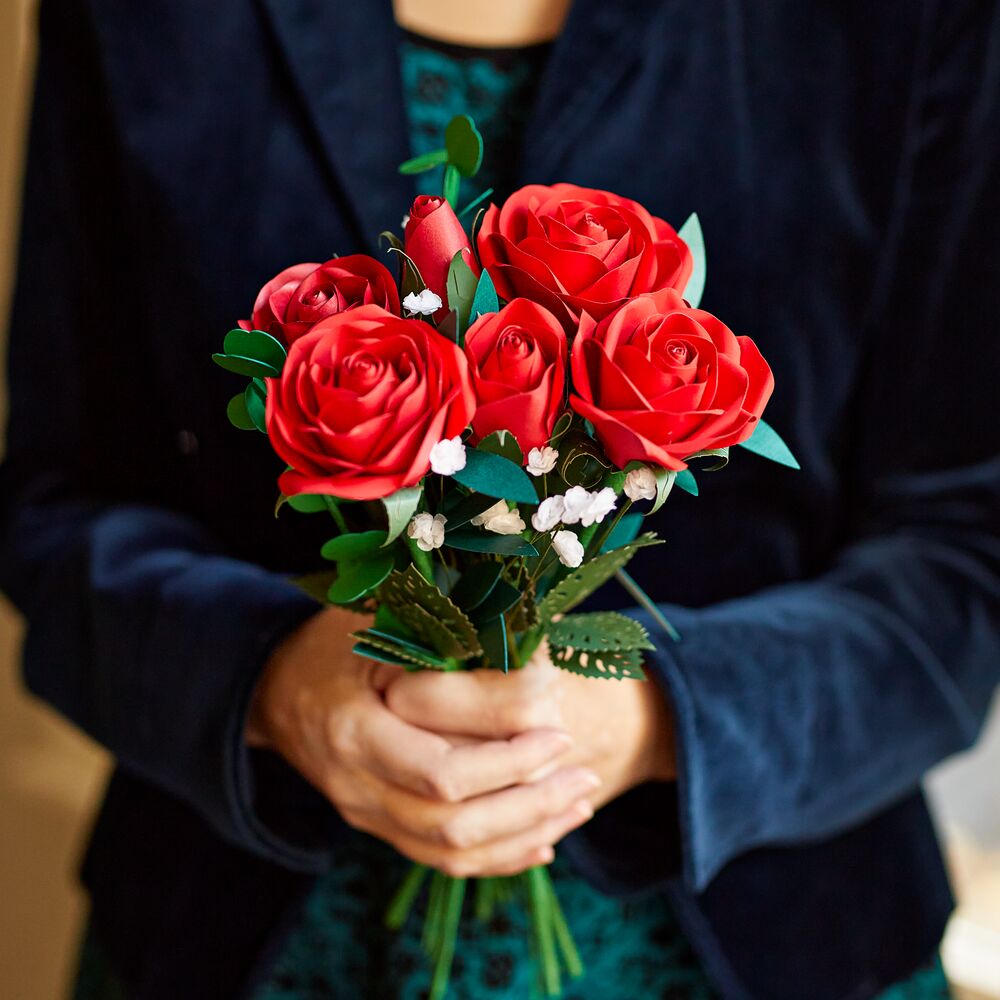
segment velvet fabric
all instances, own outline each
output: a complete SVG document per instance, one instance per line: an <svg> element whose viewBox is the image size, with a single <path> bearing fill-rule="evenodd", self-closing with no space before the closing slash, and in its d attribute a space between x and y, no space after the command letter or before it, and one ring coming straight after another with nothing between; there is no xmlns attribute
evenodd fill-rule
<svg viewBox="0 0 1000 1000"><path fill-rule="evenodd" d="M651 667L674 705L680 762L678 785L643 786L603 810L564 847L584 875L609 892L670 891L687 933L726 1000L863 1000L911 971L934 951L952 902L919 784L929 766L973 742L1000 671L1000 425L994 404L1000 363L1000 21L995 0L804 4L791 0L578 0L552 53L518 167L522 181L572 183L622 192L676 225L697 209L710 251L705 307L757 342L775 370L777 389L766 416L787 438L804 467L796 474L741 452L721 477L701 476L701 497L673 496L657 518L668 545L636 559L633 575L661 602L684 636L675 646L659 634ZM266 441L230 429L223 414L233 380L208 361L225 330L246 313L262 283L290 262L370 250L379 231L397 226L414 190L394 169L409 153L389 0L143 0L45 0L11 349L11 419L3 482L0 582L30 621L24 660L27 685L112 750L119 763L85 863L96 935L137 1000L238 997L254 981L315 874L336 862L341 820L278 759L246 751L240 739L247 698L271 647L315 610L285 579L311 563L325 526L307 518L274 517ZM626 597L608 588L603 603L627 607Z"/></svg>

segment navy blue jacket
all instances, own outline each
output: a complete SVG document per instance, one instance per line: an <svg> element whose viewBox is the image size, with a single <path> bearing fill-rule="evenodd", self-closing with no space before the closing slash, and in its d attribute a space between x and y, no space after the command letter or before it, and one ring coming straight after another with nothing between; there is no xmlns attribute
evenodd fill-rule
<svg viewBox="0 0 1000 1000"><path fill-rule="evenodd" d="M661 641L652 665L675 705L681 766L678 786L643 786L609 806L566 845L583 872L610 892L670 891L701 957L725 998L867 998L932 954L952 903L919 785L929 766L973 742L1000 669L1000 166L1000 9L994 0L578 0L549 65L519 166L523 181L570 181L626 193L676 224L697 209L710 248L706 306L758 341L778 380L768 419L786 434L804 469L795 474L741 452L720 477L703 476L701 497L673 496L658 519L668 545L635 562L635 573L682 630L683 642ZM408 152L389 0L45 0L11 351L11 426L2 486L2 584L30 621L24 661L28 685L109 748L119 762L84 868L98 936L138 1000L233 997L250 982L318 872L335 863L343 824L282 762L241 745L242 712L272 645L315 610L282 576L311 565L315 519L272 515L277 465L263 438L232 431L222 413L234 382L207 359L263 282L286 263L370 249L379 230L397 227L413 189L394 169Z"/></svg>

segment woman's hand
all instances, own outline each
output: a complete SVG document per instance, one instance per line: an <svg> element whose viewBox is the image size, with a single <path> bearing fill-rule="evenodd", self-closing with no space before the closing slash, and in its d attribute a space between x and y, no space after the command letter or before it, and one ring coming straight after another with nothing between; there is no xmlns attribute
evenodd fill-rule
<svg viewBox="0 0 1000 1000"><path fill-rule="evenodd" d="M386 706L383 694L389 684L403 679L403 671L354 656L350 632L367 626L368 620L333 607L309 619L274 652L258 685L248 719L247 740L253 745L273 748L329 799L349 824L384 840L412 859L456 876L512 874L552 859L551 845L593 815L587 797L600 781L587 768L561 764L573 740L557 726L522 727L493 739L453 740L423 729L399 717ZM444 730L462 728L456 716Z"/></svg>
<svg viewBox="0 0 1000 1000"><path fill-rule="evenodd" d="M505 675L495 670L447 673L430 672L404 673L393 678L385 691L386 705L403 720L433 732L486 740L510 739L546 726L566 730L575 743L562 761L590 767L603 781L589 796L596 808L647 780L672 780L676 775L672 718L663 691L652 681L594 679L575 675L554 666L544 643L524 668Z"/></svg>

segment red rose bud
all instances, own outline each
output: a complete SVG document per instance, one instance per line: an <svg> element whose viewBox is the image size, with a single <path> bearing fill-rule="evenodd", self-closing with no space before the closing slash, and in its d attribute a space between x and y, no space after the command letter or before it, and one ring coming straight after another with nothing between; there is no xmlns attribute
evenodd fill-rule
<svg viewBox="0 0 1000 1000"><path fill-rule="evenodd" d="M282 271L262 288L255 303L251 321L241 321L243 328L263 330L290 345L323 319L361 305L372 304L380 306L398 315L400 306L396 283L388 269L373 258L362 254L333 259L323 264L299 264Z"/></svg>
<svg viewBox="0 0 1000 1000"><path fill-rule="evenodd" d="M571 407L594 425L595 433L618 468L636 459L670 469L684 469L684 459L699 451L736 445L750 437L775 386L771 370L750 337L734 335L721 321L705 311L688 308L677 292L668 290L630 300L617 311L597 322L585 315L573 344L571 358L574 393L570 398Z"/></svg>
<svg viewBox="0 0 1000 1000"><path fill-rule="evenodd" d="M404 251L418 269L427 287L441 298L445 306L434 315L437 321L447 314L447 275L452 260L458 252L463 251L463 258L477 276L480 270L464 228L445 198L421 194L413 201L404 233Z"/></svg>
<svg viewBox="0 0 1000 1000"><path fill-rule="evenodd" d="M465 336L465 352L469 362L478 407L472 423L476 441L497 430L508 430L513 434L524 454L547 443L563 406L567 349L566 335L559 321L545 308L523 298L513 300L497 313L484 315L471 325Z"/></svg>
<svg viewBox="0 0 1000 1000"><path fill-rule="evenodd" d="M321 494L356 500L378 499L418 482L430 469L430 450L443 439L460 435L473 417L475 402L466 359L460 348L423 321L400 318L377 306L364 305L325 319L291 345L280 379L269 380L265 421L273 448L291 468L278 481L284 495Z"/></svg>
<svg viewBox="0 0 1000 1000"><path fill-rule="evenodd" d="M551 186L529 185L512 194L500 208L490 205L477 238L480 260L489 271L501 298L527 297L548 307L571 332L584 311L599 320L631 297L669 287L682 292L694 268L690 250L668 223L652 215L639 203L608 192L562 183Z"/></svg>

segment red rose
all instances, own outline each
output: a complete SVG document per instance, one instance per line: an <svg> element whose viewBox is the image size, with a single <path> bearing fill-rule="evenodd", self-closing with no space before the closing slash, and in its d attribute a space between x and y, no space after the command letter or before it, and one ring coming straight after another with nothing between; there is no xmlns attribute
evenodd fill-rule
<svg viewBox="0 0 1000 1000"><path fill-rule="evenodd" d="M524 296L545 305L572 329L583 312L600 319L632 296L665 288L683 290L693 270L692 253L669 224L653 216L637 202L606 192L563 183L551 186L529 185L512 194L499 209L492 204L485 215L477 240L481 264L487 268L502 299Z"/></svg>
<svg viewBox="0 0 1000 1000"><path fill-rule="evenodd" d="M593 423L597 436L616 465L623 468L631 460L647 461L669 469L684 469L684 459L699 451L735 445L749 438L773 390L773 375L751 338L735 335L719 320L705 311L688 308L676 292L668 290L632 300L598 323L585 316L573 344L571 366L575 393L569 399L574 410Z"/></svg>
<svg viewBox="0 0 1000 1000"><path fill-rule="evenodd" d="M362 254L332 259L323 264L306 263L293 266L281 272L261 289L254 306L252 320L240 322L244 328L264 330L287 344L292 343L325 318L365 304L379 305L398 315L401 309L395 281L387 268L373 258Z"/></svg>
<svg viewBox="0 0 1000 1000"><path fill-rule="evenodd" d="M463 259L477 275L479 267L472 252L468 236L447 200L438 196L419 195L412 204L404 232L404 251L417 267L427 287L441 298L444 306L434 317L439 320L447 313L447 275L452 260L459 251L463 251Z"/></svg>
<svg viewBox="0 0 1000 1000"><path fill-rule="evenodd" d="M514 299L497 313L482 316L467 330L465 341L465 350L470 366L478 406L472 424L477 440L501 428L512 432L525 455L532 448L541 447L549 440L556 420L563 407L567 346L565 333L559 321L545 308L525 299Z"/></svg>
<svg viewBox="0 0 1000 1000"><path fill-rule="evenodd" d="M280 379L269 380L266 410L267 430L276 453L293 468L280 476L279 485L284 495L323 494L358 500L380 499L403 487L415 485L428 471L430 449L439 441L462 433L476 408L466 360L460 348L423 321L400 318L377 306L362 306L324 320L292 344Z"/></svg>

